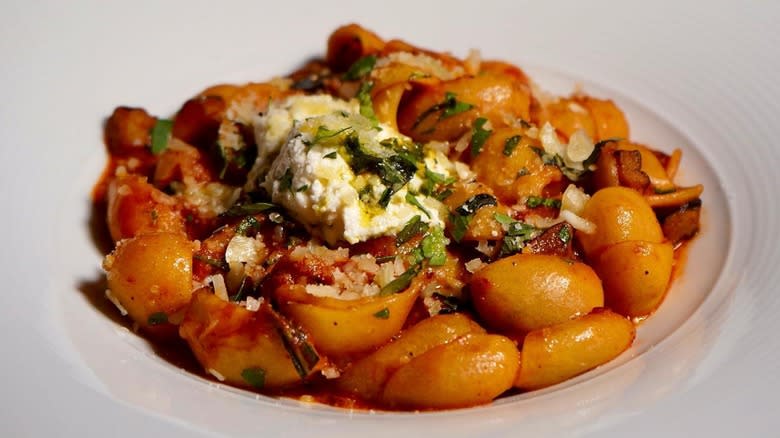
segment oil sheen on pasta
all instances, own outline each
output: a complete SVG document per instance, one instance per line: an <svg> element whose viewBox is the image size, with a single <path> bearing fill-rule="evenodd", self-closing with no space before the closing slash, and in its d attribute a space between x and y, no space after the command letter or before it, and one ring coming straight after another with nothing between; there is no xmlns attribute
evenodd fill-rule
<svg viewBox="0 0 780 438"><path fill-rule="evenodd" d="M633 345L636 323L656 311L670 286L681 247L698 233L702 186L680 187L675 180L682 153L633 142L625 115L613 101L579 92L555 97L539 89L520 67L498 60L483 60L475 49L464 59L397 40L386 40L353 23L336 29L327 40L324 56L287 75L253 83L212 85L191 98L171 117L154 117L141 108L116 107L104 127L109 162L93 193L96 211L104 212L113 247L103 262L108 284L107 297L141 334L164 347L188 349L208 378L261 393L344 407L396 410L441 410L485 404L501 396L552 386L611 361Z"/></svg>

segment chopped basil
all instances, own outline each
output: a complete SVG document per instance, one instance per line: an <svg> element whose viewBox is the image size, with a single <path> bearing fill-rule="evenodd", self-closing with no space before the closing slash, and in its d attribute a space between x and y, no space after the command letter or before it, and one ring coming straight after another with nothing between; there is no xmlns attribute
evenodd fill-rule
<svg viewBox="0 0 780 438"><path fill-rule="evenodd" d="M571 231L569 226L563 226L558 233L558 238L565 244L567 244L571 239Z"/></svg>
<svg viewBox="0 0 780 438"><path fill-rule="evenodd" d="M437 112L441 112L438 118L439 121L446 118L459 114L474 108L474 105L456 100L456 94L446 91L444 100L432 106L420 114L415 121L412 127L414 130L421 123L431 115Z"/></svg>
<svg viewBox="0 0 780 438"><path fill-rule="evenodd" d="M149 315L148 320L147 318L148 325L153 326L159 325L163 324L168 323L168 317L166 313L162 312L156 312Z"/></svg>
<svg viewBox="0 0 780 438"><path fill-rule="evenodd" d="M399 246L408 241L413 237L417 235L425 233L428 229L428 224L422 221L420 215L415 215L409 220L401 231L397 234L396 239L396 245Z"/></svg>
<svg viewBox="0 0 780 438"><path fill-rule="evenodd" d="M167 148L171 135L173 123L171 120L163 119L157 119L157 120L152 128L150 133L151 141L150 149L153 154L158 154Z"/></svg>
<svg viewBox="0 0 780 438"><path fill-rule="evenodd" d="M158 218L158 212L155 210L157 209L152 209L150 212L151 219L153 224L155 224Z"/></svg>
<svg viewBox="0 0 780 438"><path fill-rule="evenodd" d="M263 389L265 382L265 378L266 372L263 368L257 367L253 367L251 368L247 368L242 371L241 375L245 382L251 386L257 389Z"/></svg>
<svg viewBox="0 0 780 438"><path fill-rule="evenodd" d="M495 213L494 215L494 219L501 224L505 226L509 226L516 221L511 217L505 214L501 213Z"/></svg>
<svg viewBox="0 0 780 438"><path fill-rule="evenodd" d="M333 151L323 156L323 158L329 159L333 159L337 158L338 153L336 152L338 151Z"/></svg>
<svg viewBox="0 0 780 438"><path fill-rule="evenodd" d="M351 81L358 80L370 73L374 67L377 59L375 55L368 55L356 60L343 76L343 80Z"/></svg>
<svg viewBox="0 0 780 438"><path fill-rule="evenodd" d="M415 196L411 192L407 192L405 199L408 203L416 207L421 211L429 218L431 218L430 214Z"/></svg>
<svg viewBox="0 0 780 438"><path fill-rule="evenodd" d="M238 302L242 300L250 288L249 284L251 281L248 276L244 275L242 279L238 289L234 295L229 297L231 301Z"/></svg>
<svg viewBox="0 0 780 438"><path fill-rule="evenodd" d="M311 372L320 360L319 355L314 347L308 340L307 334L295 326L288 320L269 306L262 306L260 311L265 311L272 318L273 322L276 327L276 331L280 338L296 371L301 379L305 379Z"/></svg>
<svg viewBox="0 0 780 438"><path fill-rule="evenodd" d="M472 216L468 215L450 214L450 221L452 224L452 228L451 233L453 238L456 242L460 242L463 238L468 230L468 226Z"/></svg>
<svg viewBox="0 0 780 438"><path fill-rule="evenodd" d="M501 257L513 254L521 251L525 244L538 234L539 229L523 222L517 221L505 214L497 213L493 216L502 226L506 233L503 239L500 254Z"/></svg>
<svg viewBox="0 0 780 438"><path fill-rule="evenodd" d="M452 225L451 232L453 238L456 242L460 242L467 232L470 221L478 209L487 206L493 206L497 205L497 199L493 196L485 193L481 193L471 197L454 211L450 215L450 221Z"/></svg>
<svg viewBox="0 0 780 438"><path fill-rule="evenodd" d="M307 190L308 190L309 186L306 184L304 184L296 189L296 192L301 193L299 192L303 192Z"/></svg>
<svg viewBox="0 0 780 438"><path fill-rule="evenodd" d="M229 268L228 264L222 260L218 260L204 255L194 254L193 259L206 264L215 268L225 271L227 271Z"/></svg>
<svg viewBox="0 0 780 438"><path fill-rule="evenodd" d="M515 135L506 139L504 143L503 154L506 156L511 156L514 151L518 145L521 139L521 135Z"/></svg>
<svg viewBox="0 0 780 438"><path fill-rule="evenodd" d="M247 236L252 229L257 230L260 225L259 221L252 216L246 216L240 221L236 227L236 234L240 235Z"/></svg>
<svg viewBox="0 0 780 438"><path fill-rule="evenodd" d="M484 127L488 120L483 117L479 117L474 121L472 129L472 136L470 144L470 153L472 158L477 156L481 151L484 144L488 137L492 134L492 130L486 130Z"/></svg>
<svg viewBox="0 0 780 438"><path fill-rule="evenodd" d="M380 295L392 295L390 294L401 292L408 288L412 281L418 274L421 268L419 264L415 264L395 279L381 288Z"/></svg>
<svg viewBox="0 0 780 438"><path fill-rule="evenodd" d="M404 156L399 154L382 157L374 155L362 146L357 135L353 133L347 136L344 146L348 155L348 162L355 175L364 172L370 172L379 176L386 188L378 204L384 208L389 204L391 196L399 190L411 180L417 170L416 164Z"/></svg>
<svg viewBox="0 0 780 438"><path fill-rule="evenodd" d="M302 141L307 146L311 146L319 143L325 140L332 139L347 131L351 130L353 128L350 126L337 130L332 130L323 125L319 125L313 139L309 141Z"/></svg>
<svg viewBox="0 0 780 438"><path fill-rule="evenodd" d="M389 255L387 256L379 256L375 258L377 264L382 264L388 262L393 261L396 259L396 255Z"/></svg>
<svg viewBox="0 0 780 438"><path fill-rule="evenodd" d="M440 266L445 264L446 260L446 250L447 240L444 235L443 230L439 227L433 227L423 239L421 245L422 255L427 259L430 266Z"/></svg>
<svg viewBox="0 0 780 438"><path fill-rule="evenodd" d="M537 196L529 196L526 202L526 206L530 208L535 208L540 206L552 208L560 208L561 204L561 201L557 199L539 197Z"/></svg>
<svg viewBox="0 0 780 438"><path fill-rule="evenodd" d="M444 108L439 119L442 119L450 117L469 110L475 107L473 105L468 103L462 102L457 100L455 94L450 92L445 92Z"/></svg>
<svg viewBox="0 0 780 438"><path fill-rule="evenodd" d="M463 305L458 297L444 295L437 292L433 292L432 296L440 305L440 309L437 314L449 314L454 313L459 311Z"/></svg>
<svg viewBox="0 0 780 438"><path fill-rule="evenodd" d="M390 311L388 308L384 308L379 311L373 314L373 316L379 319L388 319L390 315Z"/></svg>
<svg viewBox="0 0 780 438"><path fill-rule="evenodd" d="M291 190L292 185L293 175L291 170L292 169L288 167L283 175L279 179L279 191L286 191Z"/></svg>
<svg viewBox="0 0 780 438"><path fill-rule="evenodd" d="M572 181L576 181L587 171L588 167L584 170L576 169L566 166L562 157L557 154L551 154L538 147L530 147L542 160L545 165L550 165L558 167L565 176Z"/></svg>
<svg viewBox="0 0 780 438"><path fill-rule="evenodd" d="M446 199L451 195L454 193L452 189L448 188L445 189L439 192L434 195L435 198L440 201L444 201Z"/></svg>
<svg viewBox="0 0 780 438"><path fill-rule="evenodd" d="M356 98L360 104L359 111L361 115L371 121L375 127L379 125L374 110L370 92L373 88L373 82L363 82L361 85Z"/></svg>
<svg viewBox="0 0 780 438"><path fill-rule="evenodd" d="M495 197L489 194L481 193L473 196L456 209L456 213L462 216L472 215L479 209L486 206L493 206L497 205L497 201Z"/></svg>
<svg viewBox="0 0 780 438"><path fill-rule="evenodd" d="M624 139L617 137L613 137L599 141L594 145L594 149L590 156L582 162L584 166L587 169L592 165L596 163L604 146L611 142L618 142Z"/></svg>
<svg viewBox="0 0 780 438"><path fill-rule="evenodd" d="M432 171L426 166L424 172L424 181L420 188L421 193L426 196L432 196L440 201L444 199L452 193L449 187L456 182L456 178L443 175ZM445 195L442 195L448 191L450 192Z"/></svg>
<svg viewBox="0 0 780 438"><path fill-rule="evenodd" d="M256 202L258 203L243 204L235 205L226 211L223 215L235 217L236 216L241 216L257 214L270 209L276 208L277 206L271 203L263 202Z"/></svg>

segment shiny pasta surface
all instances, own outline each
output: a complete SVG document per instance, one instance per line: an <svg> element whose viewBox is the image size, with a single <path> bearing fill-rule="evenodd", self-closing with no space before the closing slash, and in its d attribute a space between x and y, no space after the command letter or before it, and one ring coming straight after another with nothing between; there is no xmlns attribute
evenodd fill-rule
<svg viewBox="0 0 780 438"><path fill-rule="evenodd" d="M629 122L614 101L577 92L556 98L539 89L520 67L500 60L484 60L474 51L464 60L396 39L388 40L352 23L336 29L327 40L323 56L286 75L261 82L211 85L185 102L171 118L156 117L141 108L116 107L104 127L109 162L93 193L95 208L103 212L113 248L103 262L109 288L105 294L142 334L161 346L187 347L207 378L274 396L302 398L347 408L401 410L438 410L483 405L503 396L555 385L613 360L633 344L637 323L659 309L673 279L681 247L698 233L702 186L679 187L674 180L682 158L679 150L665 152L630 140Z"/></svg>

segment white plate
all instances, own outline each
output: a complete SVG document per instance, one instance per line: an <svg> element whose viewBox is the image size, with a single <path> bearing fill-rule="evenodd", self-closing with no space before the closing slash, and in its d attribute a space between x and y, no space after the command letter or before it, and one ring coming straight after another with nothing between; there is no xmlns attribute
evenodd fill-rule
<svg viewBox="0 0 780 438"><path fill-rule="evenodd" d="M779 332L778 268L776 176L780 158L773 130L780 108L780 87L774 77L780 68L780 9L775 2L754 2L750 7L729 2L600 2L515 3L394 1L394 6L345 1L260 4L256 2L158 2L11 4L0 5L0 142L2 149L3 250L0 267L6 279L0 298L0 343L3 349L0 424L5 435L184 436L210 435L361 436L603 436L768 436L777 431ZM348 21L358 21L386 38L399 37L420 45L465 55L468 48L480 48L484 56L517 62L547 89L564 93L580 82L588 92L615 98L628 114L634 138L668 151L677 146L684 150L683 181L705 183L704 234L694 243L685 272L657 314L641 327L637 344L614 363L558 387L505 400L488 407L433 414L365 414L273 400L212 383L178 369L124 327L100 298L100 253L90 238L88 192L104 162L100 123L117 104L142 106L157 114L171 114L183 100L205 86L224 81L260 80L289 71L307 58L323 53L328 32Z"/></svg>

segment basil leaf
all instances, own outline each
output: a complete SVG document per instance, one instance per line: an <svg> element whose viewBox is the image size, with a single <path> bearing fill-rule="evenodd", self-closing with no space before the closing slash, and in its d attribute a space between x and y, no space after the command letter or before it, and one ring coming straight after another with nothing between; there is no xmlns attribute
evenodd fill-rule
<svg viewBox="0 0 780 438"><path fill-rule="evenodd" d="M333 159L337 158L337 151L333 151L323 156L323 158L329 159Z"/></svg>
<svg viewBox="0 0 780 438"><path fill-rule="evenodd" d="M360 103L359 111L361 115L371 121L374 126L378 126L378 121L375 114L370 93L373 88L373 82L363 82L361 85L356 98Z"/></svg>
<svg viewBox="0 0 780 438"><path fill-rule="evenodd" d="M193 259L201 262L218 269L225 271L229 270L229 266L225 261L219 260L206 256L197 254L193 255Z"/></svg>
<svg viewBox="0 0 780 438"><path fill-rule="evenodd" d="M377 60L376 56L372 55L367 55L354 62L343 76L344 80L352 81L360 79L370 73L373 69Z"/></svg>
<svg viewBox="0 0 780 438"><path fill-rule="evenodd" d="M251 368L247 368L242 371L241 375L245 382L251 386L257 389L263 389L265 382L265 378L266 372L263 368L257 367L253 367Z"/></svg>
<svg viewBox="0 0 780 438"><path fill-rule="evenodd" d="M236 227L236 233L243 236L247 236L252 229L257 230L260 226L259 221L252 216L246 216L240 221Z"/></svg>
<svg viewBox="0 0 780 438"><path fill-rule="evenodd" d="M558 237L564 244L568 243L571 239L571 232L569 227L567 226L563 226L558 233Z"/></svg>
<svg viewBox="0 0 780 438"><path fill-rule="evenodd" d="M451 233L453 238L456 242L460 242L465 235L468 229L469 224L472 216L468 215L450 214L450 221L452 224L452 228Z"/></svg>
<svg viewBox="0 0 780 438"><path fill-rule="evenodd" d="M150 148L152 153L156 155L160 153L167 148L169 140L170 140L173 123L171 120L163 119L158 119L153 126L150 134L151 138L151 144Z"/></svg>
<svg viewBox="0 0 780 438"><path fill-rule="evenodd" d="M539 197L537 196L531 196L526 200L526 205L530 208L535 208L541 206L552 208L560 208L561 204L561 201L557 199Z"/></svg>
<svg viewBox="0 0 780 438"><path fill-rule="evenodd" d="M427 258L430 266L443 266L446 262L446 248L447 240L444 235L443 230L439 227L433 227L430 231L423 239L420 246L424 257Z"/></svg>
<svg viewBox="0 0 780 438"><path fill-rule="evenodd" d="M475 120L472 129L472 136L470 144L470 153L472 158L477 156L480 153L485 142L492 133L492 130L487 130L483 128L487 122L487 118L480 117Z"/></svg>
<svg viewBox="0 0 780 438"><path fill-rule="evenodd" d="M168 323L168 317L166 313L162 312L156 312L151 314L150 314L147 320L148 325L153 326L159 325L163 324Z"/></svg>
<svg viewBox="0 0 780 438"><path fill-rule="evenodd" d="M419 124L421 123L431 115L437 112L441 112L438 118L439 121L446 118L456 115L474 108L474 105L467 103L458 101L455 94L451 92L446 92L444 100L432 106L421 113L417 118L412 126L412 129L416 129Z"/></svg>
<svg viewBox="0 0 780 438"><path fill-rule="evenodd" d="M379 319L388 319L390 315L390 311L388 308L384 308L379 311L373 314L373 316Z"/></svg>
<svg viewBox="0 0 780 438"><path fill-rule="evenodd" d="M455 94L450 92L446 92L445 95L444 105L444 109L440 115L439 120L453 116L464 112L474 108L474 105L468 103L462 102L457 100Z"/></svg>
<svg viewBox="0 0 780 438"><path fill-rule="evenodd" d="M408 288L412 281L418 274L421 268L419 264L416 264L408 269L398 277L380 289L380 294L382 296L400 292Z"/></svg>
<svg viewBox="0 0 780 438"><path fill-rule="evenodd" d="M259 202L255 203L235 205L222 214L224 216L229 216L233 217L238 216L252 215L257 214L270 209L276 208L277 206L271 203L263 202Z"/></svg>
<svg viewBox="0 0 780 438"><path fill-rule="evenodd" d="M293 174L292 173L291 168L288 167L283 175L279 179L279 191L286 191L291 190L293 178Z"/></svg>
<svg viewBox="0 0 780 438"><path fill-rule="evenodd" d="M479 209L486 206L493 206L497 205L497 201L495 197L489 194L481 193L471 197L454 211L461 216L472 215Z"/></svg>
<svg viewBox="0 0 780 438"><path fill-rule="evenodd" d="M515 150L519 143L521 139L521 135L515 135L506 139L504 144L503 153L506 156L511 156L513 151Z"/></svg>
<svg viewBox="0 0 780 438"><path fill-rule="evenodd" d="M413 237L417 235L425 233L428 229L428 224L422 221L420 215L415 215L410 219L404 227L398 234L396 237L396 246L399 246L408 241Z"/></svg>
<svg viewBox="0 0 780 438"><path fill-rule="evenodd" d="M420 202L411 192L407 192L405 199L408 203L416 207L424 213L429 219L432 218L430 214Z"/></svg>

